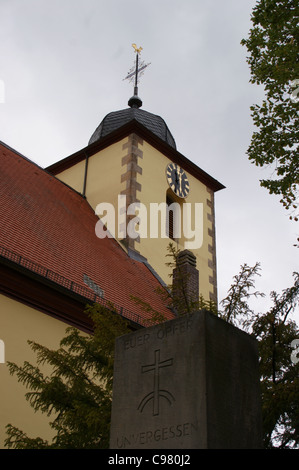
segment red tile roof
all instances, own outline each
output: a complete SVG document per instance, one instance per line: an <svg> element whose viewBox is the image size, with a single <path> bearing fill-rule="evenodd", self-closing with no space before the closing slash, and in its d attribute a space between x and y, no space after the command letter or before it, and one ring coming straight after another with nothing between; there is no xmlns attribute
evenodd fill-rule
<svg viewBox="0 0 299 470"><path fill-rule="evenodd" d="M92 292L84 281L84 275L88 277L104 291L104 297L116 305L140 315L141 323L151 316L132 300L131 296L141 298L168 318L174 318L172 314L155 290L162 285L144 263L131 259L115 240L107 238L99 239L95 233L95 226L98 219L90 205L81 195L35 164L5 145L0 143L0 244L2 254L12 252L23 257L34 266L39 265L57 274L59 279L66 278L85 290Z"/></svg>

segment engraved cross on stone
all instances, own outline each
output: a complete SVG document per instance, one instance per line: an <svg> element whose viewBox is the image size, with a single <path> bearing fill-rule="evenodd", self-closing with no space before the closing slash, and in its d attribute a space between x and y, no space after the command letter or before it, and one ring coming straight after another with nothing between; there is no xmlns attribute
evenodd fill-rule
<svg viewBox="0 0 299 470"><path fill-rule="evenodd" d="M148 401L153 400L153 415L159 415L159 398L162 397L166 398L170 403L174 400L173 396L169 392L165 390L161 390L159 386L159 374L160 368L167 367L173 365L173 358L162 361L160 359L160 349L154 351L155 358L154 363L149 365L142 366L142 373L151 372L149 371L154 371L154 390L143 399L139 406L141 407L141 411Z"/></svg>

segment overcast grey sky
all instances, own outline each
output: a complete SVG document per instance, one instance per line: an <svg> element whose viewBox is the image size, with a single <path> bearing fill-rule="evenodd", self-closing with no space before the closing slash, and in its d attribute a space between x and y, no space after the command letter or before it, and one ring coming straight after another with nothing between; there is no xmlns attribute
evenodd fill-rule
<svg viewBox="0 0 299 470"><path fill-rule="evenodd" d="M134 63L133 42L143 47L142 60L150 63L139 85L139 94L143 101L143 109L163 117L174 137L179 151L225 185L226 189L216 194L216 228L219 301L225 296L233 277L244 263L252 265L257 261L261 262L262 276L257 283L258 289L268 294L272 290L280 291L293 283L292 272L298 269L298 250L293 247L298 229L279 202L279 198L270 194L259 186L259 179L272 176L273 168L260 169L248 162L246 152L254 129L250 115L250 105L262 102L263 89L249 83L250 75L246 58L247 50L240 45L241 38L247 37L251 25L250 16L255 0L109 0L0 0L0 81L5 87L4 99L0 106L0 139L44 168L86 146L91 135L105 115L111 111L125 108L133 90L132 85L122 80ZM268 299L255 304L262 310L269 305Z"/></svg>

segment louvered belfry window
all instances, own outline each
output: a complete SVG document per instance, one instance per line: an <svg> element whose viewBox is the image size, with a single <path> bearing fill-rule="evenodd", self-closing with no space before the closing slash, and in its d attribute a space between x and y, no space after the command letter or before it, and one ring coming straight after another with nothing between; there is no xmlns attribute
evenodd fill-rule
<svg viewBox="0 0 299 470"><path fill-rule="evenodd" d="M167 219L166 221L168 229L168 235L170 239L174 240L174 219L173 212L174 211L170 210L168 211L167 212ZM166 202L167 206L169 206L175 201L167 194L166 198Z"/></svg>

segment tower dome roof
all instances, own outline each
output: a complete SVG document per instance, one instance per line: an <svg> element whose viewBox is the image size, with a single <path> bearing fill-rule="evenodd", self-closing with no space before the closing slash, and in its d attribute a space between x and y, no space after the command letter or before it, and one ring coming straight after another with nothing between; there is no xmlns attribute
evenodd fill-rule
<svg viewBox="0 0 299 470"><path fill-rule="evenodd" d="M136 120L161 139L171 146L176 149L176 143L164 120L160 117L137 107L130 107L125 109L109 113L105 117L92 135L89 141L89 145L97 141L131 121Z"/></svg>

